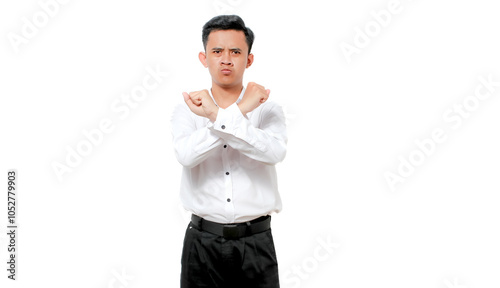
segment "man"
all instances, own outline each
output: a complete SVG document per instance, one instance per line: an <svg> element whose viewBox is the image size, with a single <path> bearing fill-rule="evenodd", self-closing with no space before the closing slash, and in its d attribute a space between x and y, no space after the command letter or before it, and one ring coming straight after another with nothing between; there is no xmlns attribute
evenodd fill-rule
<svg viewBox="0 0 500 288"><path fill-rule="evenodd" d="M284 113L280 106L267 101L271 90L252 82L243 87L243 74L253 63L254 55L250 53L255 36L239 16L231 15L221 15L213 18L203 26L202 37L205 51L199 53L199 60L208 69L212 79L212 89L182 94L186 103L175 108L172 119L173 143L177 159L183 166L181 185L181 199L185 208L194 214L186 230L181 262L181 287L229 287L233 288L248 287L279 287L277 259L270 227L270 213L281 211L281 201L278 190L275 165L285 158L287 140Z"/></svg>

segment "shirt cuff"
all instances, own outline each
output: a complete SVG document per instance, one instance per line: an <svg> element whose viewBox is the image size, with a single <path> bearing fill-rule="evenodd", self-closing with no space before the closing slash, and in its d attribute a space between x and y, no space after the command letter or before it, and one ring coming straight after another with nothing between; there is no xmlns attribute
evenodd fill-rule
<svg viewBox="0 0 500 288"><path fill-rule="evenodd" d="M241 123L246 119L241 112L236 102L225 109L219 109L215 122L210 123L213 129L217 131L233 135L239 138L243 138L242 131L242 127Z"/></svg>
<svg viewBox="0 0 500 288"><path fill-rule="evenodd" d="M255 129L247 118L242 113L238 105L235 103L225 109L219 109L217 117L215 121L208 124L210 129L221 133L221 135L230 135L236 138L222 136L225 140L230 141L229 145L237 145L233 148L237 149L246 146L241 143L233 142L238 139L252 146L261 152L265 152L267 148L264 142L259 141L259 137L253 132Z"/></svg>

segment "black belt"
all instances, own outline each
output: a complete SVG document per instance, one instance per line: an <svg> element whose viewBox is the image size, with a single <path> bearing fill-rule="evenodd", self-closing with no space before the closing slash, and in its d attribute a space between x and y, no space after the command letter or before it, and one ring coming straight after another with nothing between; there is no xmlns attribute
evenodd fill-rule
<svg viewBox="0 0 500 288"><path fill-rule="evenodd" d="M266 230L270 229L270 225L271 217L270 215L260 217L251 221L241 223L223 224L210 221L204 219L194 214L193 214L191 218L191 223L199 230L204 231L220 236L224 237L226 239L237 239L246 236L248 236L266 231Z"/></svg>

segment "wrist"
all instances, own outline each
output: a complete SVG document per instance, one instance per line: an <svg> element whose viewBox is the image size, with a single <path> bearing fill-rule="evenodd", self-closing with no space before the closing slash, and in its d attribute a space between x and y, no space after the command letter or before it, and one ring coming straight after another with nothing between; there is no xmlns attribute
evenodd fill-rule
<svg viewBox="0 0 500 288"><path fill-rule="evenodd" d="M206 115L209 120L213 122L215 122L217 118L219 107L215 106L215 107L216 108L211 111Z"/></svg>
<svg viewBox="0 0 500 288"><path fill-rule="evenodd" d="M245 103L239 102L237 105L243 115L246 116L247 113L249 112L244 104Z"/></svg>

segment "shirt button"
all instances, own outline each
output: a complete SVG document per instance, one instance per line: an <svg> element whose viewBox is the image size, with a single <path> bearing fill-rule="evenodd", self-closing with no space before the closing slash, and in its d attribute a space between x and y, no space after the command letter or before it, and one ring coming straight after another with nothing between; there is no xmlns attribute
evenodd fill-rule
<svg viewBox="0 0 500 288"><path fill-rule="evenodd" d="M224 129L226 128L225 125L222 125L221 128Z"/></svg>
<svg viewBox="0 0 500 288"><path fill-rule="evenodd" d="M231 199L229 198L227 198L227 202L231 202Z"/></svg>
<svg viewBox="0 0 500 288"><path fill-rule="evenodd" d="M226 171L226 175L229 175L231 173L227 172Z"/></svg>

